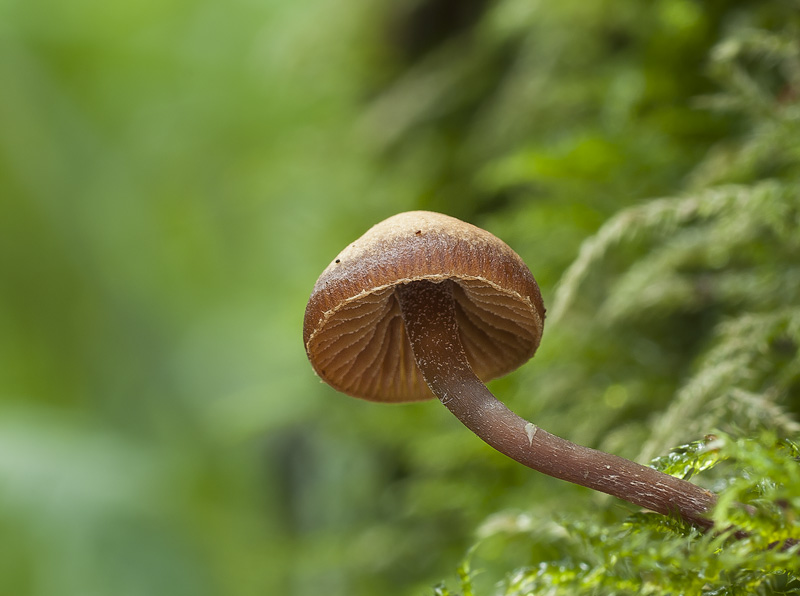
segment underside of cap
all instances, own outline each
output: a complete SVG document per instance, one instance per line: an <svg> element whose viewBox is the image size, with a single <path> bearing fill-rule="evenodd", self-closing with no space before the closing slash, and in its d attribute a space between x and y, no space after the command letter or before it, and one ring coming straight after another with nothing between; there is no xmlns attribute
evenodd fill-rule
<svg viewBox="0 0 800 596"><path fill-rule="evenodd" d="M382 402L405 402L433 398L416 364L403 322L395 290L398 285L424 280L439 282L451 281L461 339L475 373L484 381L506 374L528 360L539 346L544 320L544 309L539 288L525 263L510 247L488 232L449 216L425 211L416 211L399 214L379 223L340 253L321 275L314 288L305 313L304 340L307 354L314 369L323 380L338 390L355 397Z"/></svg>

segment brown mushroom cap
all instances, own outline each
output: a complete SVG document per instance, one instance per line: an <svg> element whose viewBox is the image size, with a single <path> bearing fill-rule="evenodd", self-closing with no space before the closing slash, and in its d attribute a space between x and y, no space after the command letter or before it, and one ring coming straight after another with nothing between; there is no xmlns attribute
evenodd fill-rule
<svg viewBox="0 0 800 596"><path fill-rule="evenodd" d="M538 286L527 266L511 248L492 234L455 218L433 212L415 211L395 215L375 225L360 238L341 252L318 278L306 309L303 332L307 355L316 373L335 389L355 397L382 402L401 402L434 398L417 367L405 329L395 291L396 286L422 280L451 283L461 338L473 371L485 382L515 369L532 357L540 342L545 311Z"/></svg>

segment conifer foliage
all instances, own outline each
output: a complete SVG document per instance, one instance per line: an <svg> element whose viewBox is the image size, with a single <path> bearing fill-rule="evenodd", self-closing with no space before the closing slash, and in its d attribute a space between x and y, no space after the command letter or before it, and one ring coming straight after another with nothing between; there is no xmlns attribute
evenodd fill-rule
<svg viewBox="0 0 800 596"><path fill-rule="evenodd" d="M481 541L459 570L461 595L496 593L512 596L545 594L800 594L800 468L797 415L800 410L800 40L796 31L743 28L731 32L711 50L708 69L719 90L695 99L697 108L737 118L737 132L717 143L687 175L684 191L672 197L646 200L612 214L584 244L559 281L547 324L555 328L580 319L582 341L603 341L603 337L622 337L639 344L662 341L679 322L694 321L694 335L671 345L677 378L663 381L665 397L654 408L646 433L617 431L616 444L642 444L637 457L670 474L693 480L721 494L713 514L716 531L704 535L675 520L644 512L632 512L621 522L609 521L610 502L601 511L555 519L508 513L495 514L484 525L481 542L501 535L534 552L528 565L508 570L494 593L479 589ZM616 378L629 393L651 385L646 367ZM441 585L433 591L441 595L454 594Z"/></svg>

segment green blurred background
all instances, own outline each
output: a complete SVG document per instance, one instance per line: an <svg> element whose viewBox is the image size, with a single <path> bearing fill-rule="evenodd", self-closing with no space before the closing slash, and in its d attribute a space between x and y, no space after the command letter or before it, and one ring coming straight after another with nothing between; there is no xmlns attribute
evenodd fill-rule
<svg viewBox="0 0 800 596"><path fill-rule="evenodd" d="M304 305L317 276L338 251L378 220L400 211L421 208L443 211L487 228L518 250L540 281L547 305L582 241L618 210L648 198L696 189L717 181L753 181L762 172L714 170L728 142L747 131L744 117L699 109L696 99L719 90L722 74L709 67L712 48L734 30L797 27L797 2L637 1L421 0L388 3L311 0L125 0L111 4L93 0L0 0L0 593L11 596L312 595L426 594L441 579L449 579L486 518L496 511L579 512L599 498L521 469L482 445L435 403L388 407L353 401L318 383L306 361L301 336ZM493 384L513 408L557 433L633 457L648 434L647 416L666 404L703 341L694 334L718 321L720 308L706 305L645 326L637 340L617 336L606 346L591 346L579 327L546 329L541 353L519 373ZM509 539L481 545L491 581L532 555ZM634 245L615 258L622 261L643 248ZM664 343L665 328L686 330ZM609 517L624 517L626 509L613 504Z"/></svg>

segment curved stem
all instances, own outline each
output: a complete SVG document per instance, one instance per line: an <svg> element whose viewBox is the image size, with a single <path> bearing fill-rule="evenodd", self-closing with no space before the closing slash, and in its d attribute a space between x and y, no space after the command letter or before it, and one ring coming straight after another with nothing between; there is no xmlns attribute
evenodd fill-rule
<svg viewBox="0 0 800 596"><path fill-rule="evenodd" d="M408 336L418 365L430 389L456 417L486 443L520 463L545 474L605 493L665 515L677 515L698 527L708 529L713 523L705 516L717 501L715 494L690 483L620 457L575 444L547 432L515 414L496 398L472 371L459 335L452 292L452 282L417 281L400 287L397 293Z"/></svg>

